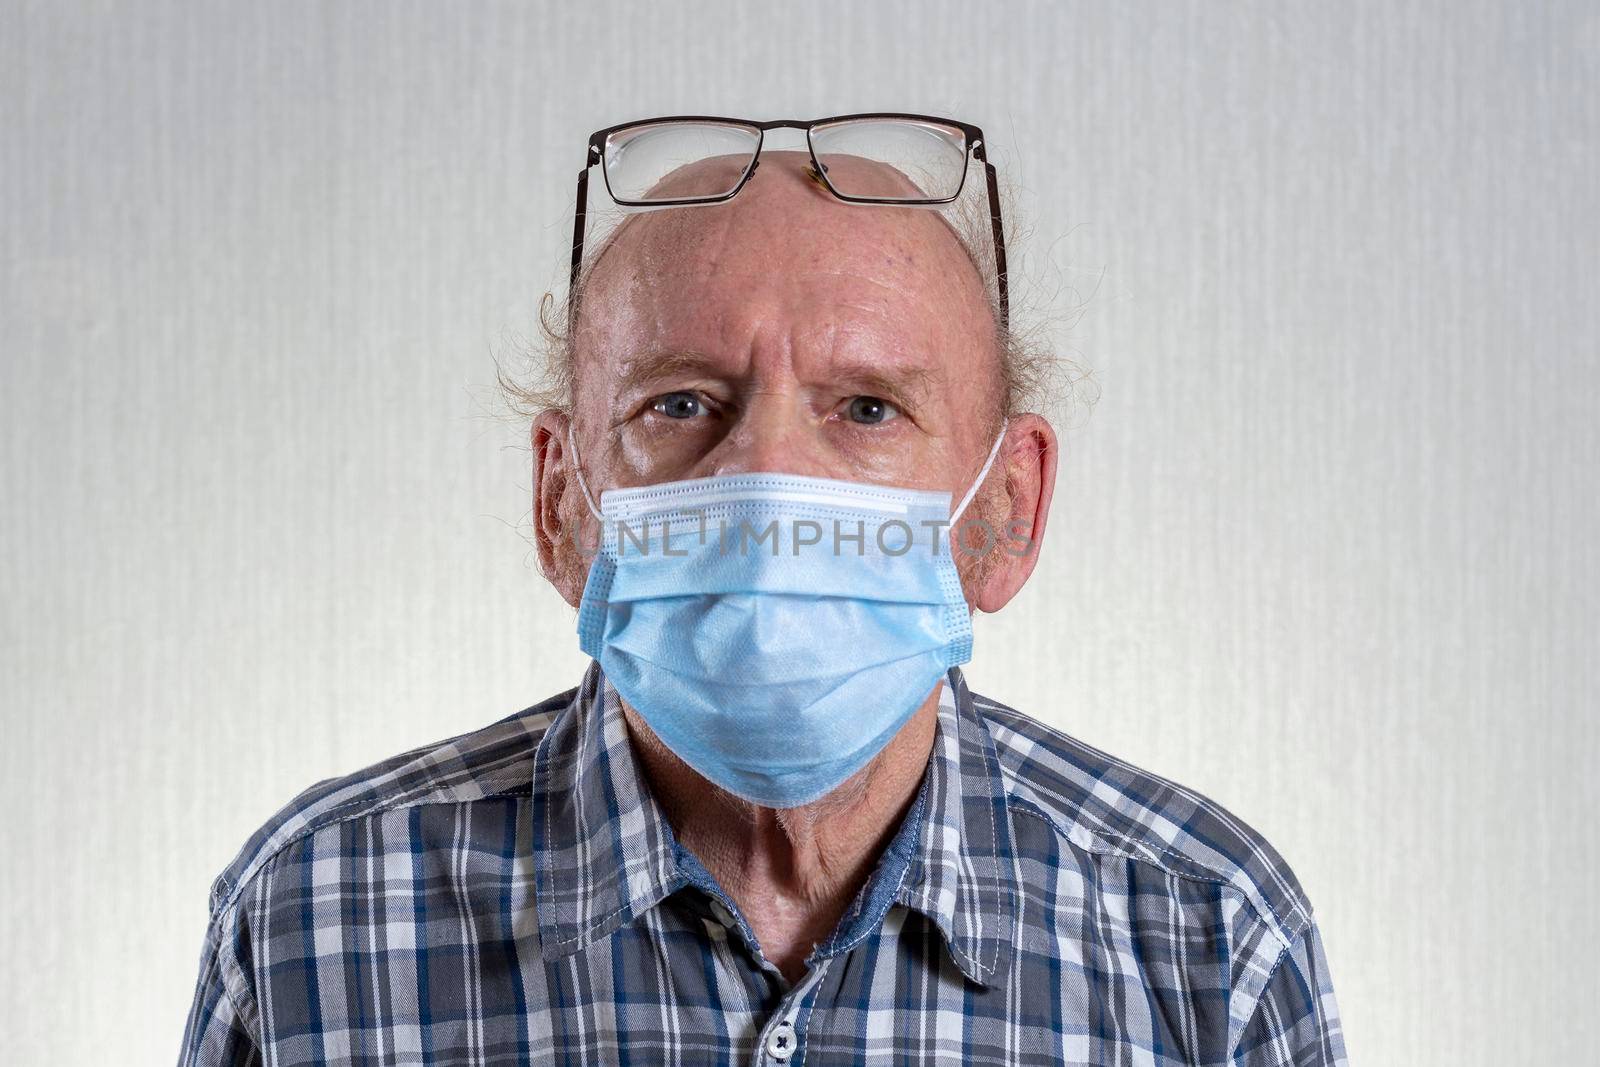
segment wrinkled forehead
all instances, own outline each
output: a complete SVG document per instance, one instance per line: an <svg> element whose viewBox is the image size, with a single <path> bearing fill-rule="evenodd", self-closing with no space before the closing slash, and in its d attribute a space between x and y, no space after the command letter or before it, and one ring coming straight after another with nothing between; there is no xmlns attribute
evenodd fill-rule
<svg viewBox="0 0 1600 1067"><path fill-rule="evenodd" d="M992 321L987 286L973 257L940 209L919 206L851 204L837 198L815 177L808 152L768 151L737 197L719 203L661 208L627 216L606 239L586 274L579 311L586 325L621 311L619 296L636 305L681 298L687 285L699 300L709 295L705 287L740 276L823 277L848 274L859 286L861 299L882 300L894 295L940 308L947 315ZM719 155L678 167L657 183L655 196L666 199L705 194L706 188L732 189L749 161L745 155ZM829 172L867 195L895 196L922 195L914 182L892 166L860 157L829 155ZM715 285L719 295L733 297L727 284Z"/></svg>

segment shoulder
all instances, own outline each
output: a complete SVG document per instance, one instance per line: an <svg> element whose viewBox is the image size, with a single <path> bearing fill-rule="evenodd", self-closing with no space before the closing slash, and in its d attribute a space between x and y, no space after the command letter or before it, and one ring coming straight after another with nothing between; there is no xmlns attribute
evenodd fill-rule
<svg viewBox="0 0 1600 1067"><path fill-rule="evenodd" d="M457 804L526 792L530 787L535 751L552 722L572 703L574 688L479 729L406 751L345 775L317 782L300 792L255 831L210 888L212 913L231 907L245 886L274 859L297 842L328 828L398 810L433 804Z"/></svg>
<svg viewBox="0 0 1600 1067"><path fill-rule="evenodd" d="M1096 855L1151 865L1170 877L1212 884L1245 903L1284 945L1291 943L1311 922L1311 907L1301 886L1282 856L1260 834L1221 805L1195 791L1124 762L1001 703L974 693L973 702L994 740L1011 810L1047 824L1072 847Z"/></svg>

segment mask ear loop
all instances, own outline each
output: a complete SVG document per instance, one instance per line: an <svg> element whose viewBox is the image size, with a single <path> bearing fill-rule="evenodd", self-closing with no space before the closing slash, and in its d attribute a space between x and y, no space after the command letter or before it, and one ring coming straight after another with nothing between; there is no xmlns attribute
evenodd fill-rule
<svg viewBox="0 0 1600 1067"><path fill-rule="evenodd" d="M950 518L950 525L954 526L957 520L972 501L987 477L996 459L1007 432L1009 420L1003 418L1001 427L981 470Z"/></svg>
<svg viewBox="0 0 1600 1067"><path fill-rule="evenodd" d="M566 436L568 448L572 458L572 468L585 500L591 512L597 520L604 521L602 513L587 485L582 472L573 431L573 420L569 417Z"/></svg>

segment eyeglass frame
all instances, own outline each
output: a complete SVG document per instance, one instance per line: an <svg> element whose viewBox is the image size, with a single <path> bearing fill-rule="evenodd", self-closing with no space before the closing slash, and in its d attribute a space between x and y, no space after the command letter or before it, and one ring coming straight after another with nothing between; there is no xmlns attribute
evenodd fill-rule
<svg viewBox="0 0 1600 1067"><path fill-rule="evenodd" d="M985 135L977 125L940 117L906 113L873 112L849 114L811 120L781 119L762 122L716 116L691 115L669 116L624 122L592 133L588 140L585 165L578 176L569 294L576 291L581 267L586 226L589 171L599 163L608 194L619 206L644 207L698 206L727 202L739 193L758 168L766 130L785 128L804 129L814 174L831 194L843 202L884 206L942 205L954 202L966 187L966 166L962 169L961 183L949 197L895 199L849 196L834 188L811 143L814 126L853 120L894 119L928 122L959 129L964 136L963 158L971 157L984 165L996 269L999 315L1002 329L1010 328L1006 254L996 168L987 158ZM674 122L701 122L733 125L757 131L757 140L750 163L733 190L714 197L656 200L619 199L612 193L604 159L605 142L613 134L628 128Z"/></svg>

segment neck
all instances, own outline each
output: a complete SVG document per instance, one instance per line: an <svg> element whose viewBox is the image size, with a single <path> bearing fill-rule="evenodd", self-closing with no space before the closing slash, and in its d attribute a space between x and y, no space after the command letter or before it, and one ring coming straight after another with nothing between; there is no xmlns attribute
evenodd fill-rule
<svg viewBox="0 0 1600 1067"><path fill-rule="evenodd" d="M755 805L712 784L665 747L631 706L623 705L631 742L642 769L678 840L694 854L729 894L752 926L763 953L792 982L798 981L813 945L833 933L843 912L864 885L914 799L933 748L941 688L937 687L882 751L859 772L817 802L797 808L775 809Z"/></svg>

